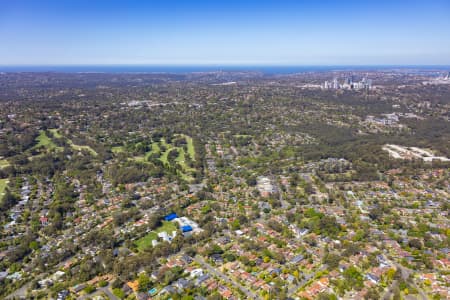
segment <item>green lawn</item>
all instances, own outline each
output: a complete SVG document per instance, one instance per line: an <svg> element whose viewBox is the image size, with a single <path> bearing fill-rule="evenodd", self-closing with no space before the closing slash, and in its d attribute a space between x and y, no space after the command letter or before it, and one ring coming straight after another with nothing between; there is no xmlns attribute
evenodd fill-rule
<svg viewBox="0 0 450 300"><path fill-rule="evenodd" d="M158 143L157 142L153 142L151 145L151 149L152 148L150 152L151 153L160 153L161 151L161 150Z"/></svg>
<svg viewBox="0 0 450 300"><path fill-rule="evenodd" d="M175 161L183 166L185 166L185 153L184 148L175 148L177 149L179 154L175 160Z"/></svg>
<svg viewBox="0 0 450 300"><path fill-rule="evenodd" d="M136 157L129 158L129 160L133 160L137 162L147 162L145 156L134 156Z"/></svg>
<svg viewBox="0 0 450 300"><path fill-rule="evenodd" d="M3 197L5 190L6 186L8 185L9 181L8 179L0 179L0 198Z"/></svg>
<svg viewBox="0 0 450 300"><path fill-rule="evenodd" d="M185 173L178 170L177 172L178 176L182 177L180 178L188 182L190 182L194 180L194 178L190 175L185 174Z"/></svg>
<svg viewBox="0 0 450 300"><path fill-rule="evenodd" d="M46 131L41 130L40 133L40 134L37 138L38 144L36 145L37 149L39 147L46 147L53 148L57 146L53 143L53 142L47 135L45 132Z"/></svg>
<svg viewBox="0 0 450 300"><path fill-rule="evenodd" d="M169 145L164 138L161 138L160 142L161 146L165 147L166 150L162 153L159 159L163 162L164 165L168 164L168 156L169 152L173 149L173 147L170 143ZM161 150L159 145L158 144L159 153L161 153Z"/></svg>
<svg viewBox="0 0 450 300"><path fill-rule="evenodd" d="M44 130L40 130L40 134L39 135L36 139L38 143L36 144L34 148L39 148L43 147L49 150L51 150L55 149L59 151L63 149L62 147L58 147L51 139L51 138L47 136L46 132Z"/></svg>
<svg viewBox="0 0 450 300"><path fill-rule="evenodd" d="M234 137L251 137L251 135L243 134L235 134Z"/></svg>
<svg viewBox="0 0 450 300"><path fill-rule="evenodd" d="M147 162L150 155L155 154L153 153L160 154L161 150L159 146L158 142L153 142L151 145L151 150L145 153L145 155L137 156L133 157L132 159L138 162ZM113 151L114 153L114 148Z"/></svg>
<svg viewBox="0 0 450 300"><path fill-rule="evenodd" d="M68 142L69 144L74 150L79 151L86 150L90 152L93 156L97 156L98 155L96 151L91 148L90 146L82 145L77 145L72 142L72 140L68 139Z"/></svg>
<svg viewBox="0 0 450 300"><path fill-rule="evenodd" d="M37 148L44 147L50 150L55 149L59 151L63 149L63 148L58 146L54 143L50 137L49 138L45 132L46 131L40 130L40 134L37 138L38 144L34 147ZM75 150L77 151L86 150L90 152L93 156L98 156L97 152L90 147L85 145L77 145L72 142L72 140L68 139L67 141L70 146ZM53 134L56 138L60 138L64 137L58 132L58 129L50 129L49 131L53 133Z"/></svg>
<svg viewBox="0 0 450 300"><path fill-rule="evenodd" d="M193 162L194 160L195 162L195 150L193 142L193 139L189 136L183 134L182 136L185 137L185 138L187 142L187 150L188 154Z"/></svg>
<svg viewBox="0 0 450 300"><path fill-rule="evenodd" d="M160 143L165 146L166 150L159 159L166 165L169 164L168 158L169 152L175 149L180 153L175 160L175 161L181 165L183 171L178 171L178 175L185 181L192 181L193 177L188 174L196 170L190 167L185 163L186 157L186 152L183 147L175 147L171 144L167 144L163 138ZM187 144L187 154L191 160L195 160L195 149L193 143L193 139L187 135L181 134L186 140Z"/></svg>
<svg viewBox="0 0 450 300"><path fill-rule="evenodd" d="M145 153L144 158L145 161L149 161L148 160L150 156L151 155L155 153L158 154L161 152L160 148L157 142L153 142L151 145L151 150Z"/></svg>
<svg viewBox="0 0 450 300"><path fill-rule="evenodd" d="M168 144L167 144L166 140L163 138L161 138L160 143L161 145L166 147L168 148L172 147Z"/></svg>
<svg viewBox="0 0 450 300"><path fill-rule="evenodd" d="M10 166L9 162L5 159L1 159L0 162L0 169L3 168Z"/></svg>
<svg viewBox="0 0 450 300"><path fill-rule="evenodd" d="M173 222L163 221L163 224L157 229L156 230L149 233L147 235L140 239L135 242L139 251L142 251L147 248L152 246L152 240L154 240L158 238L157 233L165 231L169 234L171 235L173 231L177 229L177 226Z"/></svg>
<svg viewBox="0 0 450 300"><path fill-rule="evenodd" d="M169 147L161 156L160 159L163 163L165 165L169 164L168 160L168 156L171 150L172 151L174 148Z"/></svg>
<svg viewBox="0 0 450 300"><path fill-rule="evenodd" d="M196 170L195 169L188 166L185 162L185 158L186 154L183 148L177 148L179 151L179 156L174 160L177 162L181 165L184 171L192 172Z"/></svg>
<svg viewBox="0 0 450 300"><path fill-rule="evenodd" d="M117 154L125 151L124 148L124 146L115 146L111 148L111 151L115 154Z"/></svg>
<svg viewBox="0 0 450 300"><path fill-rule="evenodd" d="M168 157L170 152L176 149L179 154L174 160L181 165L183 171L178 171L178 175L185 181L192 181L193 177L188 173L195 171L195 169L188 166L185 161L186 159L186 155L188 155L191 160L195 160L195 149L193 143L193 139L185 134L180 135L181 136L186 139L187 145L187 153L183 147L176 147L172 144L168 144L163 137L159 142L153 142L151 145L151 150L145 153L145 155L137 156L130 159L139 162L147 162L150 155L155 154L159 154L159 159L164 165L168 166L169 164ZM165 151L161 153L161 147L165 147Z"/></svg>
<svg viewBox="0 0 450 300"><path fill-rule="evenodd" d="M49 129L49 131L53 134L55 138L59 138L57 139L64 137L59 133L58 129Z"/></svg>

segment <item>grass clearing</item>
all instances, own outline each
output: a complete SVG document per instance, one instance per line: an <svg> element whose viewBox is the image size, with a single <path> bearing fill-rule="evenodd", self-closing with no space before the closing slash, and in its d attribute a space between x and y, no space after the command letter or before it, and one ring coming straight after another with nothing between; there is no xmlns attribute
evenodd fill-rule
<svg viewBox="0 0 450 300"><path fill-rule="evenodd" d="M133 160L137 162L143 163L147 162L146 157L147 156L134 156L136 157L129 158L129 160Z"/></svg>
<svg viewBox="0 0 450 300"><path fill-rule="evenodd" d="M170 148L168 149L163 153L159 159L162 161L164 165L168 165L169 164L168 160L168 157L169 153L175 148Z"/></svg>
<svg viewBox="0 0 450 300"><path fill-rule="evenodd" d="M4 196L5 192L5 190L9 182L9 180L7 179L0 179L0 198Z"/></svg>
<svg viewBox="0 0 450 300"><path fill-rule="evenodd" d="M60 139L58 138L63 138L63 136L59 133L58 129L49 129L49 130L53 135L54 137Z"/></svg>
<svg viewBox="0 0 450 300"><path fill-rule="evenodd" d="M115 146L111 148L111 151L115 154L121 153L125 151L125 150L124 146Z"/></svg>
<svg viewBox="0 0 450 300"><path fill-rule="evenodd" d="M151 150L145 153L145 155L137 156L133 157L132 159L138 162L148 162L149 157L153 154L160 154L161 152L158 142L153 142L151 145ZM114 153L114 148L113 151Z"/></svg>
<svg viewBox="0 0 450 300"><path fill-rule="evenodd" d="M158 143L157 142L153 142L151 145L151 151L149 152L154 153L158 153L158 155L161 151L161 150Z"/></svg>
<svg viewBox="0 0 450 300"><path fill-rule="evenodd" d="M72 140L68 139L68 142L69 144L74 150L79 151L86 150L90 152L93 156L97 156L98 155L96 151L91 148L90 146L82 145L77 145L72 142Z"/></svg>
<svg viewBox="0 0 450 300"><path fill-rule="evenodd" d="M153 154L159 154L161 151L159 146L158 143L154 142L151 145L151 150L145 153L144 157L144 161L148 161L149 157Z"/></svg>
<svg viewBox="0 0 450 300"><path fill-rule="evenodd" d="M37 138L38 143L36 146L37 148L41 147L52 148L56 147L56 146L53 142L47 135L45 132L46 131L41 130L39 135Z"/></svg>
<svg viewBox="0 0 450 300"><path fill-rule="evenodd" d="M63 148L56 145L53 141L45 132L46 131L40 130L40 134L37 138L38 143L35 147L35 148L44 147L50 150L55 149L59 151L63 151ZM86 150L90 152L93 156L97 156L98 155L96 151L91 148L90 146L82 145L78 145L74 144L72 140L68 139L67 140L68 143L74 150L79 151ZM50 129L49 131L53 134L55 138L63 138L63 137L58 131L58 129Z"/></svg>
<svg viewBox="0 0 450 300"><path fill-rule="evenodd" d="M187 135L181 134L182 137L185 138L187 145L187 154L184 147L176 147L171 144L167 144L165 140L161 138L161 145L166 147L166 151L161 155L159 159L161 160L164 165L169 165L170 163L168 159L169 153L174 150L177 150L179 154L175 159L175 163L176 162L181 165L182 170L178 170L177 173L182 179L189 182L195 179L188 173L195 172L195 169L190 167L186 164L186 155L188 155L191 160L195 162L195 149L193 143L193 139Z"/></svg>
<svg viewBox="0 0 450 300"><path fill-rule="evenodd" d="M178 170L177 173L179 177L180 175L180 178L187 182L192 182L194 180L193 176L187 174Z"/></svg>
<svg viewBox="0 0 450 300"><path fill-rule="evenodd" d="M243 134L236 134L232 136L236 137L253 137L251 135Z"/></svg>
<svg viewBox="0 0 450 300"><path fill-rule="evenodd" d="M3 168L10 166L10 163L5 159L1 159L0 162L0 169Z"/></svg>
<svg viewBox="0 0 450 300"><path fill-rule="evenodd" d="M185 152L183 148L174 148L177 149L179 154L175 160L176 162L182 164L180 165L184 165L185 161Z"/></svg>
<svg viewBox="0 0 450 300"><path fill-rule="evenodd" d="M164 138L161 138L160 142L159 143L163 146L168 147L166 148L170 148L170 145L168 144Z"/></svg>
<svg viewBox="0 0 450 300"><path fill-rule="evenodd" d="M139 251L142 251L152 246L152 241L157 239L158 238L157 234L164 231L171 235L173 231L177 230L177 226L172 222L168 221L163 221L163 225L156 229L156 230L149 233L145 236L135 242Z"/></svg>
<svg viewBox="0 0 450 300"><path fill-rule="evenodd" d="M174 160L181 165L184 171L192 172L196 170L195 169L188 166L185 161L186 154L184 148L176 148L179 152L179 156Z"/></svg>
<svg viewBox="0 0 450 300"><path fill-rule="evenodd" d="M183 134L182 136L186 139L187 145L187 151L189 156L192 161L195 161L195 150L193 142L193 139L189 136Z"/></svg>
<svg viewBox="0 0 450 300"><path fill-rule="evenodd" d="M173 162L168 159L170 152L175 150L178 151L178 156L173 160L181 166L181 169L176 172L183 180L187 181L191 181L194 179L190 173L197 171L186 164L186 158L188 157L190 160L195 161L195 150L192 138L184 134L177 134L176 136L183 137L186 141L186 147L182 146L178 147L171 143L167 143L167 141L162 137L160 141L151 143L151 150L142 155L129 158L137 162L148 162L150 156L155 154L159 156L158 158L167 168ZM161 151L163 147L164 151Z"/></svg>
<svg viewBox="0 0 450 300"><path fill-rule="evenodd" d="M46 148L47 150L51 150L55 149L59 151L63 150L63 148L62 147L58 147L51 139L51 138L47 136L46 132L44 130L40 130L40 134L36 139L37 143L38 141L37 145L34 146L34 148Z"/></svg>

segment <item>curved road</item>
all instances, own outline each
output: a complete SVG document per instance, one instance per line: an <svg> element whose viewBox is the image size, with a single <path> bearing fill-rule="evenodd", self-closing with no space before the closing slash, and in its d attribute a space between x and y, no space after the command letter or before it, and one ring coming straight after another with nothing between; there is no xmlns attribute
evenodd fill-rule
<svg viewBox="0 0 450 300"><path fill-rule="evenodd" d="M94 296L103 292L104 293L112 300L121 300L113 294L109 288L109 285L101 288L97 288L97 290L90 294L84 295L78 298L80 300L82 300L90 298Z"/></svg>
<svg viewBox="0 0 450 300"><path fill-rule="evenodd" d="M414 271L403 266L397 263L395 263L396 267L400 269L402 274L402 278L406 281ZM429 299L422 289L416 285L416 284L413 279L410 282L411 285L419 292L419 296L420 296L422 300L426 300Z"/></svg>
<svg viewBox="0 0 450 300"><path fill-rule="evenodd" d="M394 261L394 265L401 271L401 276L404 281L407 281L411 273L413 273L413 270L407 268L395 262ZM398 286L398 280L393 280L391 284L387 289L383 297L383 300L390 300L393 294L394 289ZM429 298L425 293L422 288L416 285L416 284L413 279L412 280L407 282L418 291L418 299L425 300L429 299Z"/></svg>

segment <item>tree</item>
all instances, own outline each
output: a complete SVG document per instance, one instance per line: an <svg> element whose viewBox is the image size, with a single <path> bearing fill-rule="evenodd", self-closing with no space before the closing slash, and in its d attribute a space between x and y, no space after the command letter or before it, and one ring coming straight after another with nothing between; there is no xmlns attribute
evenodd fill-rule
<svg viewBox="0 0 450 300"><path fill-rule="evenodd" d="M417 238L409 240L408 244L411 248L422 249L422 242L418 239Z"/></svg>
<svg viewBox="0 0 450 300"><path fill-rule="evenodd" d="M39 249L39 245L38 242L34 241L32 241L31 243L30 241L29 247L30 249L35 250Z"/></svg>
<svg viewBox="0 0 450 300"><path fill-rule="evenodd" d="M273 229L273 230L278 232L282 232L283 228L282 224L281 224L278 222L274 220L269 220L267 225L268 225L269 228Z"/></svg>
<svg viewBox="0 0 450 300"><path fill-rule="evenodd" d="M215 244L213 245L206 250L206 253L209 257L210 256L214 254L223 254L224 252L223 250L219 245Z"/></svg>
<svg viewBox="0 0 450 300"><path fill-rule="evenodd" d="M386 273L386 279L389 283L390 282L394 279L396 273L396 269L394 268L390 268Z"/></svg>
<svg viewBox="0 0 450 300"><path fill-rule="evenodd" d="M342 258L338 255L331 253L329 253L329 254L325 256L324 261L323 259L324 264L327 264L329 270L332 270L337 268L341 259Z"/></svg>
<svg viewBox="0 0 450 300"><path fill-rule="evenodd" d="M10 191L7 187L6 189L3 198L4 199L0 199L0 210L1 212L5 212L17 203L20 199L18 196L10 192Z"/></svg>
<svg viewBox="0 0 450 300"><path fill-rule="evenodd" d="M369 213L369 217L373 220L380 220L382 216L383 213L380 207L376 207L372 209L371 209Z"/></svg>
<svg viewBox="0 0 450 300"><path fill-rule="evenodd" d="M246 183L250 186L256 186L257 182L256 176L251 176L247 178Z"/></svg>
<svg viewBox="0 0 450 300"><path fill-rule="evenodd" d="M319 225L321 233L327 236L334 237L339 233L340 229L340 227L336 220L337 219L333 216L324 216L319 220Z"/></svg>
<svg viewBox="0 0 450 300"><path fill-rule="evenodd" d="M315 193L315 190L312 184L313 183L307 182L305 185L304 189L306 194L311 195Z"/></svg>
<svg viewBox="0 0 450 300"><path fill-rule="evenodd" d="M338 299L336 295L327 293L320 293L317 297L318 300L336 300Z"/></svg>
<svg viewBox="0 0 450 300"><path fill-rule="evenodd" d="M363 286L363 278L362 274L358 271L356 267L352 266L348 267L343 273L345 279L348 284L349 287L352 287L357 289L361 289Z"/></svg>
<svg viewBox="0 0 450 300"><path fill-rule="evenodd" d="M100 280L102 281L99 281L98 286L101 287L106 287L108 284L108 282L104 280Z"/></svg>
<svg viewBox="0 0 450 300"><path fill-rule="evenodd" d="M93 293L96 289L94 286L90 285L89 285L84 288L84 292L87 294L89 294Z"/></svg>
<svg viewBox="0 0 450 300"><path fill-rule="evenodd" d="M125 293L121 290L123 289L118 288L114 288L113 290L113 294L120 299L124 299L125 297Z"/></svg>
<svg viewBox="0 0 450 300"><path fill-rule="evenodd" d="M112 287L115 288L121 288L123 286L124 282L118 278L116 278L112 283Z"/></svg>
<svg viewBox="0 0 450 300"><path fill-rule="evenodd" d="M141 292L146 292L150 287L151 283L150 279L145 273L141 273L138 278L138 290Z"/></svg>
<svg viewBox="0 0 450 300"><path fill-rule="evenodd" d="M227 253L224 255L224 259L228 260L226 261L232 262L236 260L236 256L234 254L230 253Z"/></svg>
<svg viewBox="0 0 450 300"><path fill-rule="evenodd" d="M236 219L231 222L231 226L232 230L237 230L241 228L241 227L240 223L238 219Z"/></svg>
<svg viewBox="0 0 450 300"><path fill-rule="evenodd" d="M370 300L375 300L380 299L380 295L376 288L370 288L367 293L365 297L365 299Z"/></svg>

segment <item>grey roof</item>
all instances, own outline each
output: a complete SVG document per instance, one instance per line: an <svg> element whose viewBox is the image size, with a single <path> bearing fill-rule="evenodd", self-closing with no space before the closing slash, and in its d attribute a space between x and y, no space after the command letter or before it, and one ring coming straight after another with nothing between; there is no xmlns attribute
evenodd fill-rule
<svg viewBox="0 0 450 300"><path fill-rule="evenodd" d="M195 285L198 285L210 278L210 275L209 274L205 274L197 278L195 283L197 284Z"/></svg>
<svg viewBox="0 0 450 300"><path fill-rule="evenodd" d="M302 255L299 255L295 256L295 257L291 259L290 263L295 264L299 263L300 262L304 259L304 256Z"/></svg>

